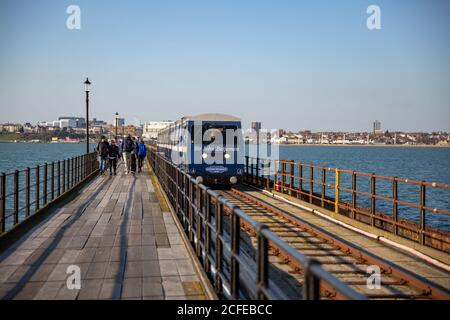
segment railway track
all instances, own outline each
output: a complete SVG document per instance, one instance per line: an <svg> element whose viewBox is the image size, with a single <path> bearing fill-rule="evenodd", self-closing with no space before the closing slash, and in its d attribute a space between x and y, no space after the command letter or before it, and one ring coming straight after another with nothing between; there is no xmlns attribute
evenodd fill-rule
<svg viewBox="0 0 450 320"><path fill-rule="evenodd" d="M446 290L405 270L398 266L374 255L343 240L318 227L314 226L298 217L277 208L237 188L233 188L228 191L218 191L221 195L237 206L256 221L266 224L274 233L301 253L320 262L323 268L333 274L342 281L370 299L450 299L450 293ZM290 286L291 292L299 292L302 285L302 267L295 262L289 255L270 243L271 254L270 261L273 269L289 274L288 281L283 285ZM379 288L368 288L367 281L371 266L378 266L381 273L381 282ZM328 299L340 299L339 293L332 287L321 283L321 298ZM248 247L256 247L256 234L252 227L243 222L241 226L249 236Z"/></svg>

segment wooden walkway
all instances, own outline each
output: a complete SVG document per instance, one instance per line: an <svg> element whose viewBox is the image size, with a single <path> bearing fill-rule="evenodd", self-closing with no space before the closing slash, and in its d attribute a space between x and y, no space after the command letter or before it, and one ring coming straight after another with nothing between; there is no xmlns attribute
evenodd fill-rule
<svg viewBox="0 0 450 320"><path fill-rule="evenodd" d="M120 169L117 176L98 176L81 190L76 198L59 208L45 221L41 223L21 238L17 243L0 254L0 299L207 299L205 287L201 276L197 270L171 213L162 211L149 176L149 170L146 164L146 171L136 175L124 175ZM80 289L73 287L76 270L81 270Z"/></svg>

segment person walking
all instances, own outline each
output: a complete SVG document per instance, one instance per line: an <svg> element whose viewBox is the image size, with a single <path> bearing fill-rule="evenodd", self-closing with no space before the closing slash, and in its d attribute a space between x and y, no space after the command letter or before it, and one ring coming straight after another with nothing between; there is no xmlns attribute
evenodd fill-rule
<svg viewBox="0 0 450 320"><path fill-rule="evenodd" d="M143 162L146 156L146 147L144 143L142 138L139 138L138 147L138 171L140 174L141 170L142 172Z"/></svg>
<svg viewBox="0 0 450 320"><path fill-rule="evenodd" d="M117 173L117 162L120 156L120 152L119 148L116 144L116 142L114 139L111 141L111 145L110 143L108 151L109 159L109 164L110 176L112 176L114 171L114 175L118 174Z"/></svg>
<svg viewBox="0 0 450 320"><path fill-rule="evenodd" d="M97 145L96 149L99 157L99 161L100 167L99 167L101 175L105 174L106 168L106 163L108 156L108 151L109 145L104 134L103 136L102 134L101 139Z"/></svg>
<svg viewBox="0 0 450 320"><path fill-rule="evenodd" d="M135 174L136 172L136 164L138 148L137 142L135 137L132 138L133 148L131 152L131 170L132 174Z"/></svg>
<svg viewBox="0 0 450 320"><path fill-rule="evenodd" d="M127 135L123 140L121 145L122 155L123 160L125 169L124 170L126 176L129 172L130 174L131 164L131 152L132 152L134 148L134 144L132 140L130 135Z"/></svg>

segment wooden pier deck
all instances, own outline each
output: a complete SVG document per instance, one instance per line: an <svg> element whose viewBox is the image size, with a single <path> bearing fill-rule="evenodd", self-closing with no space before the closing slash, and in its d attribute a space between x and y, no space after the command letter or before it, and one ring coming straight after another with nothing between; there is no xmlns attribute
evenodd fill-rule
<svg viewBox="0 0 450 320"><path fill-rule="evenodd" d="M0 255L0 299L209 299L206 281L189 253L191 249L184 239L171 213L162 210L149 175L150 171L147 163L144 172L134 175L124 175L120 167L117 176L98 176L78 192L77 196L56 209L46 220L41 222ZM81 273L81 289L68 288L68 280L78 266Z"/></svg>

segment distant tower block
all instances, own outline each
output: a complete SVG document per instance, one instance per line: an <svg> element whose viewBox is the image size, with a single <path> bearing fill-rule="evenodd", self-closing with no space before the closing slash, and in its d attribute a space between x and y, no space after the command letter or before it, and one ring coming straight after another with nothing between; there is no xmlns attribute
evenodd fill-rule
<svg viewBox="0 0 450 320"><path fill-rule="evenodd" d="M251 129L257 132L259 132L261 129L261 122L257 122L255 121L251 123Z"/></svg>
<svg viewBox="0 0 450 320"><path fill-rule="evenodd" d="M375 120L373 124L373 133L374 135L378 134L382 134L381 126L381 122L377 120Z"/></svg>

